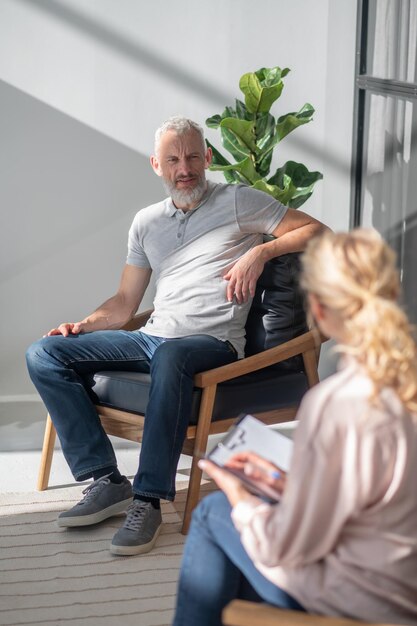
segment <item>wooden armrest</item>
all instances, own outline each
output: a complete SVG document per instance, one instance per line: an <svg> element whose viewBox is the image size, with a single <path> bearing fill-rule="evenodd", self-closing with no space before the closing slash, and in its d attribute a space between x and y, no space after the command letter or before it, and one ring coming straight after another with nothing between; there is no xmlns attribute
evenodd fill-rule
<svg viewBox="0 0 417 626"><path fill-rule="evenodd" d="M245 374L253 372L278 363L289 358L312 350L315 351L317 346L317 332L311 330L289 341L254 355L224 366L205 371L195 375L194 380L195 387L204 387L226 381Z"/></svg>
<svg viewBox="0 0 417 626"><path fill-rule="evenodd" d="M137 314L123 326L123 330L133 331L138 329L145 325L153 311L153 309L148 309L148 310L141 312Z"/></svg>
<svg viewBox="0 0 417 626"><path fill-rule="evenodd" d="M265 604L255 603L239 600L235 600L228 605L224 610L222 614L222 621L225 626L396 626L387 624L365 622L344 618L313 615L299 611L285 610L270 606Z"/></svg>

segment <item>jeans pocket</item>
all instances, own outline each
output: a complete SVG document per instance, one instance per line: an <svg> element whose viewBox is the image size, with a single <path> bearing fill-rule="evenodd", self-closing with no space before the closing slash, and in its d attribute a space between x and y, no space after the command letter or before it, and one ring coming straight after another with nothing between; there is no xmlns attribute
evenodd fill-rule
<svg viewBox="0 0 417 626"><path fill-rule="evenodd" d="M227 340L226 342L225 340L225 344L229 347L230 351L234 354L237 359L238 355L237 351L231 342Z"/></svg>

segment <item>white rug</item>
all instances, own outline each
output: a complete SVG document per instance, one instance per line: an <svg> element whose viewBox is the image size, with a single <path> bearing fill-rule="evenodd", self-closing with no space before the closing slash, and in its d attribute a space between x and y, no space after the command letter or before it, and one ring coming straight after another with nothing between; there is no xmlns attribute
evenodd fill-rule
<svg viewBox="0 0 417 626"><path fill-rule="evenodd" d="M56 523L58 513L69 508L80 499L83 485L27 494L0 494L0 626L59 625L67 623L76 626L127 626L165 626L171 623L174 610L178 574L185 537L179 533L186 494L185 490L179 491L175 503L162 502L163 528L152 553L134 557L117 557L110 555L108 548L111 538L122 522L122 518L115 517L93 527L66 529L59 528ZM209 491L213 488L209 484L202 487L202 491Z"/></svg>

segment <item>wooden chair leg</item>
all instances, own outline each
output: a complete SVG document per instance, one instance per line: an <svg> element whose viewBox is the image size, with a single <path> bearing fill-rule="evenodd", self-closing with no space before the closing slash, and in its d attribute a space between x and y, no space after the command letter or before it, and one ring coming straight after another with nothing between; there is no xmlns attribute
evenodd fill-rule
<svg viewBox="0 0 417 626"><path fill-rule="evenodd" d="M37 485L37 490L41 491L46 489L48 486L55 441L56 437L56 431L49 414L47 416L40 466Z"/></svg>
<svg viewBox="0 0 417 626"><path fill-rule="evenodd" d="M303 357L304 365L309 387L311 387L318 383L319 381L317 366L317 356L315 350L310 350L303 353Z"/></svg>
<svg viewBox="0 0 417 626"><path fill-rule="evenodd" d="M198 503L202 473L202 471L198 466L198 462L201 454L206 452L207 444L217 385L213 385L203 389L197 428L194 448L186 503L181 533L185 535L188 531L191 520L192 511Z"/></svg>

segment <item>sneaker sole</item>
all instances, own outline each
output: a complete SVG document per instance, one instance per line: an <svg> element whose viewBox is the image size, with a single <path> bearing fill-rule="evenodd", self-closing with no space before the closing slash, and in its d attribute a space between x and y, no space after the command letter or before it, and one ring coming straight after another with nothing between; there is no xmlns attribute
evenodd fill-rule
<svg viewBox="0 0 417 626"><path fill-rule="evenodd" d="M150 542L144 544L129 546L118 545L111 543L110 548L110 553L114 555L128 556L133 555L137 555L145 553L151 551L160 533L162 527L162 523L161 523Z"/></svg>
<svg viewBox="0 0 417 626"><path fill-rule="evenodd" d="M69 517L58 517L57 522L58 526L63 527L72 527L92 525L96 524L110 517L123 513L125 513L127 508L132 501L133 497L114 504L93 514Z"/></svg>

